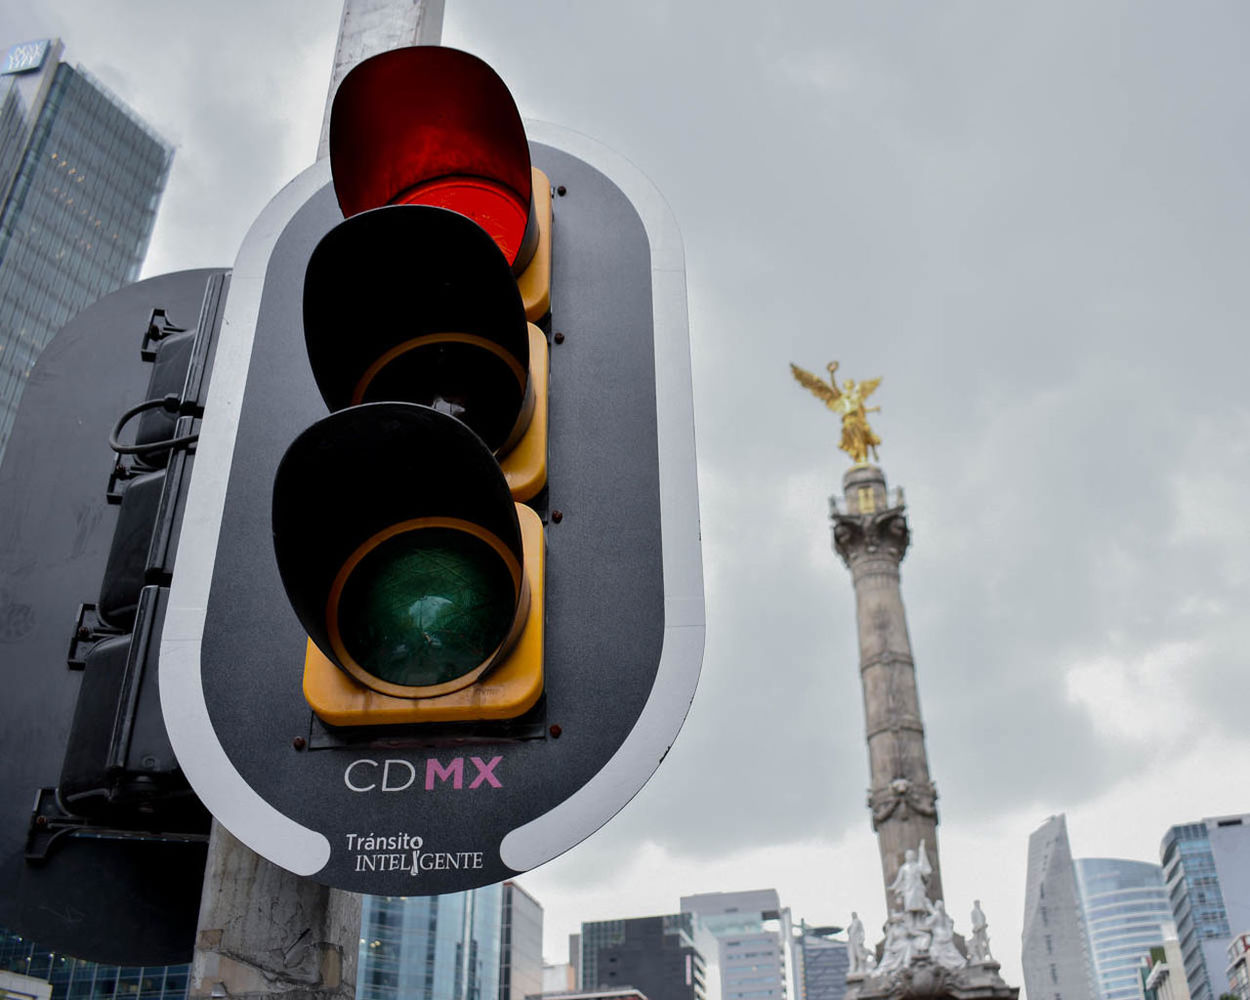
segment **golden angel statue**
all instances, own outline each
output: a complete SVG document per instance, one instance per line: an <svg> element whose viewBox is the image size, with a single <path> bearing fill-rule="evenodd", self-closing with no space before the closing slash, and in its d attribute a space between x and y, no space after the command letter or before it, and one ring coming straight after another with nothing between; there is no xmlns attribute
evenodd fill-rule
<svg viewBox="0 0 1250 1000"><path fill-rule="evenodd" d="M877 447L881 442L868 423L867 413L880 411L880 406L865 407L864 402L877 389L882 377L858 382L847 378L839 391L835 376L839 363L835 361L828 364L829 382L791 363L792 373L798 382L822 400L828 408L841 416L842 434L839 448L849 454L857 465L866 465L870 451L873 461L877 461Z"/></svg>

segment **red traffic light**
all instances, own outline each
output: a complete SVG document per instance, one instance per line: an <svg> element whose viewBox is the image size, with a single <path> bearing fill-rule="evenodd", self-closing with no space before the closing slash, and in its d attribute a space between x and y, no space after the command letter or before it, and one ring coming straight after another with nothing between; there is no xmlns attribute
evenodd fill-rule
<svg viewBox="0 0 1250 1000"><path fill-rule="evenodd" d="M515 271L525 267L539 238L532 216L532 180L529 148L519 113L507 87L490 66L468 52L432 46L417 46L385 52L356 66L343 80L332 105L329 140L331 167L340 207L346 217L388 204L421 204L451 209L474 220L491 235Z"/></svg>

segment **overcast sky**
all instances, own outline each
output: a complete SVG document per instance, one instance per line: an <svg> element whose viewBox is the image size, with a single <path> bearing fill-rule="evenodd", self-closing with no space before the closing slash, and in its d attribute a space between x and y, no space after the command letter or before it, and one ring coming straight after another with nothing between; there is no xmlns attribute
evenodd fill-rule
<svg viewBox="0 0 1250 1000"><path fill-rule="evenodd" d="M939 788L944 887L959 930L980 897L1005 978L1017 985L1027 837L1048 815L1066 810L1075 854L1155 860L1168 825L1250 808L1247 789L1250 625L1250 405L1246 400L1250 306L1250 9L1241 3L881 3L636 0L630 4L448 0L443 41L486 57L510 85L523 114L580 130L623 153L649 175L671 204L686 243L708 621L702 684L682 736L652 782L618 818L570 854L521 880L545 906L548 959L564 961L564 938L580 921L675 911L680 894L772 886L808 922L881 924L885 906L864 792L868 782L850 576L831 550L826 505L846 466L834 417L790 379L789 361L816 371L837 358L843 377L885 377L875 397L882 468L907 494L913 541L902 572L932 772ZM178 147L145 273L231 263L251 219L315 154L339 15L340 0L180 3L163 0L0 0L4 43L60 34L69 60L86 66Z"/></svg>

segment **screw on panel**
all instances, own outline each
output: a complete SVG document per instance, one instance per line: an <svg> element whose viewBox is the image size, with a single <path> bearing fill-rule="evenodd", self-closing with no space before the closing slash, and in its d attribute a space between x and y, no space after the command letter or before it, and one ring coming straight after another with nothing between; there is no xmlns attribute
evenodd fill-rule
<svg viewBox="0 0 1250 1000"><path fill-rule="evenodd" d="M558 724L552 724L549 728L550 735L554 738L559 738L562 733L562 727Z"/></svg>
<svg viewBox="0 0 1250 1000"><path fill-rule="evenodd" d="M553 336L553 338L556 344L562 344L565 339L564 333L560 331L556 331Z"/></svg>
<svg viewBox="0 0 1250 1000"><path fill-rule="evenodd" d="M306 747L306 742L305 738L297 736L292 741L292 745L295 750L302 750Z"/></svg>
<svg viewBox="0 0 1250 1000"><path fill-rule="evenodd" d="M557 195L562 197L566 195L567 191L566 187L563 185L561 185L556 188Z"/></svg>
<svg viewBox="0 0 1250 1000"><path fill-rule="evenodd" d="M561 510L556 509L551 511L550 517L552 522L557 524L561 522L563 518L563 514Z"/></svg>

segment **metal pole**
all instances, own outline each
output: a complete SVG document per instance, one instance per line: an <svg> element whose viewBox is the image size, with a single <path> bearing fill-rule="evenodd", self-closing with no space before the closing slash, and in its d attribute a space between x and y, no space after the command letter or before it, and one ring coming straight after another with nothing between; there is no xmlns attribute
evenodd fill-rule
<svg viewBox="0 0 1250 1000"><path fill-rule="evenodd" d="M316 159L327 157L330 110L334 96L344 76L358 63L375 54L410 45L439 45L441 38L445 0L345 0Z"/></svg>
<svg viewBox="0 0 1250 1000"><path fill-rule="evenodd" d="M284 1000L354 1000L362 899L294 875L262 859L214 821L211 838L188 996L189 1000L216 998L251 1000L279 996ZM330 106L343 76L360 61L382 51L413 44L439 44L445 0L345 0L317 157L327 156Z"/></svg>
<svg viewBox="0 0 1250 1000"><path fill-rule="evenodd" d="M354 1000L362 897L329 888L290 873L261 858L214 821L188 996L190 1000L213 998L249 1000L279 996L286 1000Z"/></svg>

